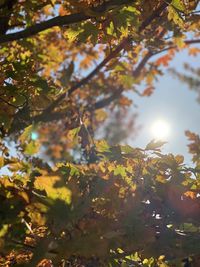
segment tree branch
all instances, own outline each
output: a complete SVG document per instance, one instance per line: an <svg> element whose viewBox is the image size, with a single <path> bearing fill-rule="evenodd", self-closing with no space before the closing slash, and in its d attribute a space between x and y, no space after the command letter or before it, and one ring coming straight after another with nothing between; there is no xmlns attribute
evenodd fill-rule
<svg viewBox="0 0 200 267"><path fill-rule="evenodd" d="M49 105L46 110L42 111L44 112L36 118L34 119L39 119L43 117L43 115L48 114L62 101L64 100L66 96L70 97L69 96L78 89L89 82L111 59L115 58L124 47L128 44L129 40L130 39L126 38L116 47L116 49L111 52L97 67L84 78L79 82L70 88L67 92L60 95L53 103Z"/></svg>
<svg viewBox="0 0 200 267"><path fill-rule="evenodd" d="M13 41L18 40L25 38L27 38L45 30L49 29L55 26L65 26L84 21L92 18L96 16L95 15L93 16L83 12L79 12L81 13L77 13L63 16L58 16L43 22L36 24L25 29L17 32L4 35L0 35L0 44ZM94 14L96 13L100 13L105 12L119 6L132 3L136 1L134 0L112 0L105 2L102 4L95 7L92 7L91 10Z"/></svg>
<svg viewBox="0 0 200 267"><path fill-rule="evenodd" d="M1 101L10 106L16 109L20 107L16 106L8 101L4 99L0 96L0 101Z"/></svg>
<svg viewBox="0 0 200 267"><path fill-rule="evenodd" d="M0 44L9 42L22 39L24 38L28 38L29 37L45 30L51 28L55 26L62 26L80 22L88 19L91 18L90 16L86 15L83 13L76 13L78 14L74 14L63 16L59 16L43 22L41 23L39 23L27 28L24 30L0 36Z"/></svg>
<svg viewBox="0 0 200 267"><path fill-rule="evenodd" d="M13 125L10 130L9 133L10 134L14 132L19 131L26 127L29 124L34 121L36 123L41 121L42 122L50 122L56 120L63 119L66 117L70 117L71 115L66 112L62 111L63 112L57 112L38 115L30 119L32 120L22 124ZM94 103L93 107L89 108L89 110L97 110L103 108L107 106L111 103L119 98L123 92L123 88L119 88L121 89L118 89L111 95ZM138 77L143 69L145 65L148 61L149 59L158 54L165 51L176 48L178 46L173 45L166 48L155 53L153 53L149 51L140 62L136 68L132 73L134 77ZM198 40L186 40L185 43L189 45L192 44L200 43L200 39L196 39ZM69 125L70 130L71 129L71 125Z"/></svg>
<svg viewBox="0 0 200 267"><path fill-rule="evenodd" d="M141 73L141 72L146 64L150 58L163 52L168 50L177 48L177 46L175 45L173 45L166 48L155 53L154 53L150 51L145 55L136 68L132 73L135 78L137 78ZM94 104L94 108L95 110L103 108L107 106L111 103L119 98L123 92L123 88L116 90L113 94L108 97L104 98L105 99L100 100ZM189 45L193 44L200 43L200 39L195 39L197 40L187 40L186 39L185 44Z"/></svg>
<svg viewBox="0 0 200 267"><path fill-rule="evenodd" d="M108 62L114 58L130 43L131 39L129 36L124 39L121 42L93 71L88 75L76 84L69 89L67 93L62 94L53 102L40 114L33 117L27 122L27 121L22 124L18 130L22 129L27 126L27 124L34 122L46 121L46 117L51 117L52 111L67 97L65 96L69 96L78 89L89 82L103 67L105 67ZM162 5L152 12L152 14L144 21L143 21L138 30L138 32L140 32L144 30L149 24L163 12L168 5L169 3L164 2ZM114 93L115 97L111 96L106 100L105 101L100 103L96 103L96 108L99 108L109 104L111 102L122 93L120 92L116 93ZM8 132L11 133L15 131L15 127L11 127L12 129ZM108 3L112 2L113 4L117 0L113 0ZM145 64L144 60L141 64ZM139 71L138 68L134 71ZM140 68L142 68L142 65L140 65Z"/></svg>
<svg viewBox="0 0 200 267"><path fill-rule="evenodd" d="M115 100L119 98L123 92L124 91L123 88L119 88L121 89L116 90L113 94L108 97L103 99L99 101L94 104L94 108L95 110L103 108L107 106ZM140 62L136 68L133 72L132 74L136 79L140 75L142 70L149 59L153 56L152 52L149 51L143 58Z"/></svg>
<svg viewBox="0 0 200 267"><path fill-rule="evenodd" d="M161 53L165 52L172 49L176 49L177 47L178 46L173 44L171 45L170 45L167 47L154 53L153 55L157 55ZM186 40L183 42L187 45L196 44L200 43L200 39L194 39L196 40L191 39L193 40Z"/></svg>
<svg viewBox="0 0 200 267"><path fill-rule="evenodd" d="M130 42L131 38L129 36L125 38L124 38L118 46L112 51L111 52L98 66L88 75L75 85L70 88L67 93L64 93L57 98L46 110L43 111L44 115L45 115L52 111L60 102L64 100L66 96L70 96L76 90L84 85L92 79L102 68L106 66L107 63L118 55ZM154 11L153 12L141 25L138 30L138 32L140 32L144 30L154 19L158 17L163 10L168 6L168 4L164 2L161 6ZM34 119L37 119L42 118L43 114L39 115Z"/></svg>
<svg viewBox="0 0 200 267"><path fill-rule="evenodd" d="M4 35L7 31L9 28L9 22L11 15L13 11L13 7L17 2L17 0L9 0L5 1L2 5L0 5L1 12L0 21L0 36Z"/></svg>
<svg viewBox="0 0 200 267"><path fill-rule="evenodd" d="M121 95L123 91L123 89L121 88L117 90L114 93L108 97L101 100L100 100L94 104L92 109L95 110L97 110L103 108L107 106L115 100L119 98Z"/></svg>

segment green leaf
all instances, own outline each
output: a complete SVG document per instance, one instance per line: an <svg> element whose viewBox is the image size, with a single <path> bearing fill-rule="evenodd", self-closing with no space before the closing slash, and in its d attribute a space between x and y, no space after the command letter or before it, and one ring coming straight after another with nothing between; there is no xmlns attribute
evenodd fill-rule
<svg viewBox="0 0 200 267"><path fill-rule="evenodd" d="M76 127L78 128L75 128L69 131L68 134L68 138L73 141L78 135L79 131L80 131L81 127Z"/></svg>
<svg viewBox="0 0 200 267"><path fill-rule="evenodd" d="M37 77L37 79L33 82L34 86L35 86L41 89L44 93L48 93L50 89L50 88L46 80L41 78L42 77Z"/></svg>
<svg viewBox="0 0 200 267"><path fill-rule="evenodd" d="M159 148L165 144L167 143L163 141L157 141L153 140L148 144L147 145L145 149L146 150L159 150Z"/></svg>
<svg viewBox="0 0 200 267"><path fill-rule="evenodd" d="M183 29L184 27L184 22L181 16L180 15L173 6L169 6L168 9L168 19L171 20L177 25L181 28Z"/></svg>
<svg viewBox="0 0 200 267"><path fill-rule="evenodd" d="M16 106L21 106L25 104L26 100L24 96L20 95L15 94L17 95L13 97L12 103Z"/></svg>
<svg viewBox="0 0 200 267"><path fill-rule="evenodd" d="M182 0L172 0L171 5L177 9L183 12L185 11L185 6Z"/></svg>
<svg viewBox="0 0 200 267"><path fill-rule="evenodd" d="M107 34L112 35L114 34L114 25L112 21L111 20L109 27L107 29Z"/></svg>
<svg viewBox="0 0 200 267"><path fill-rule="evenodd" d="M27 144L24 152L26 153L24 154L33 155L39 152L40 147L40 143L36 141L33 141L33 140Z"/></svg>
<svg viewBox="0 0 200 267"><path fill-rule="evenodd" d="M131 76L133 75L128 75L124 74L126 75L121 75L120 79L121 79L122 84L127 88L129 88L129 89L133 87L134 83L136 83L136 81L135 77Z"/></svg>
<svg viewBox="0 0 200 267"><path fill-rule="evenodd" d="M80 33L82 30L81 29L77 29L69 28L65 33L65 35L70 42L74 42L77 38L77 37Z"/></svg>
<svg viewBox="0 0 200 267"><path fill-rule="evenodd" d="M0 238L4 236L7 232L9 227L7 224L3 224L1 229L0 230Z"/></svg>
<svg viewBox="0 0 200 267"><path fill-rule="evenodd" d="M126 263L127 262L122 262L121 267L128 267L131 266Z"/></svg>
<svg viewBox="0 0 200 267"><path fill-rule="evenodd" d="M191 223L183 223L180 227L180 229L181 231L193 233L200 232L200 228Z"/></svg>
<svg viewBox="0 0 200 267"><path fill-rule="evenodd" d="M95 45L97 41L98 33L99 32L97 26L91 23L92 22L87 22L82 26L82 30L81 31L77 36L78 41L85 42L89 39L94 45Z"/></svg>
<svg viewBox="0 0 200 267"><path fill-rule="evenodd" d="M126 175L126 168L121 165L118 165L114 170L114 174L115 176L120 175L121 177L125 177Z"/></svg>
<svg viewBox="0 0 200 267"><path fill-rule="evenodd" d="M135 149L128 145L123 145L125 146L121 146L121 151L125 153L130 154L135 152Z"/></svg>
<svg viewBox="0 0 200 267"><path fill-rule="evenodd" d="M99 140L101 141L96 141L95 145L96 143L96 150L101 153L106 152L110 152L110 147L106 141L104 140Z"/></svg>
<svg viewBox="0 0 200 267"><path fill-rule="evenodd" d="M11 125L11 120L12 118L8 115L5 113L1 114L0 115L0 125L3 125L4 129L9 129Z"/></svg>

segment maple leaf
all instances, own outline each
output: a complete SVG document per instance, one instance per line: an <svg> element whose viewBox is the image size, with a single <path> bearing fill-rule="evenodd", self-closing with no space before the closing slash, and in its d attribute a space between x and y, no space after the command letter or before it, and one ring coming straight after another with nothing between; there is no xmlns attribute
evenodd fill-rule
<svg viewBox="0 0 200 267"><path fill-rule="evenodd" d="M170 61L172 60L172 59L171 55L167 54L168 55L165 55L156 60L155 64L156 62L156 65L160 66L158 65L168 66Z"/></svg>
<svg viewBox="0 0 200 267"><path fill-rule="evenodd" d="M189 55L196 56L200 53L200 48L191 47L191 49L190 47L188 51Z"/></svg>

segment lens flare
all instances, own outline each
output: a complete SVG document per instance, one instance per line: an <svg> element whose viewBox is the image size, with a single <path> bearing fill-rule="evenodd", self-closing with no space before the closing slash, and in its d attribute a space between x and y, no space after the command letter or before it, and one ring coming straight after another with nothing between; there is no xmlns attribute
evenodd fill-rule
<svg viewBox="0 0 200 267"><path fill-rule="evenodd" d="M32 132L31 134L31 138L33 141L38 139L39 135L37 132Z"/></svg>

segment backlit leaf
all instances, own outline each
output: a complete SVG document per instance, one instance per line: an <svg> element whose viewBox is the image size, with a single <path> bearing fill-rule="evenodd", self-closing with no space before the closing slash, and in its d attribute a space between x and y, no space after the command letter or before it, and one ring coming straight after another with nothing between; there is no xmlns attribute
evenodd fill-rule
<svg viewBox="0 0 200 267"><path fill-rule="evenodd" d="M165 144L167 143L163 141L157 141L153 140L148 144L147 145L145 149L148 150L154 150L161 149L159 148Z"/></svg>

